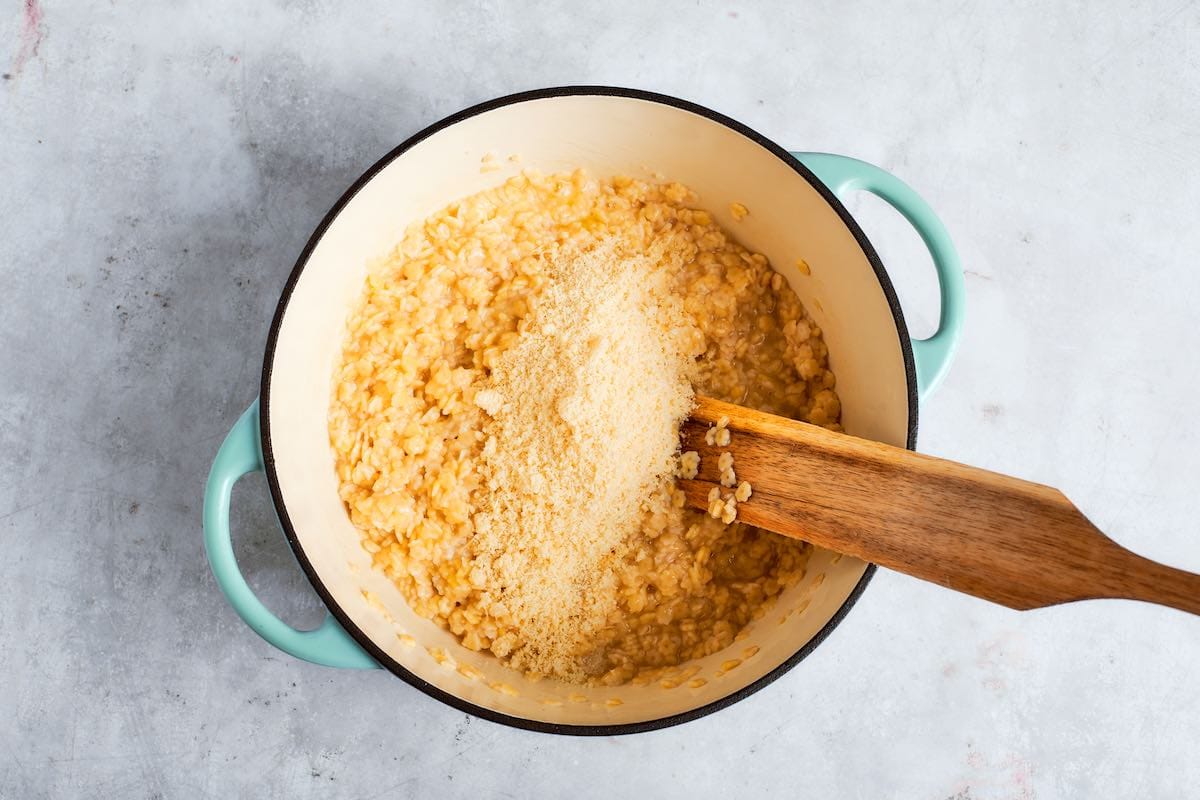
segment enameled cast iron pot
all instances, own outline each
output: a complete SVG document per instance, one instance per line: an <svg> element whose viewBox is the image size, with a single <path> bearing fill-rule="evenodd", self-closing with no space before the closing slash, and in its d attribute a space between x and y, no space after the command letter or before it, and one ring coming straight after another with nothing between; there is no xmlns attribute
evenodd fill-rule
<svg viewBox="0 0 1200 800"><path fill-rule="evenodd" d="M689 186L723 225L782 272L824 332L842 403L845 430L859 436L914 448L919 399L934 388L949 366L961 325L962 277L951 241L931 209L905 184L874 166L837 155L788 152L738 122L695 104L648 92L602 87L565 87L512 95L464 110L418 133L372 166L333 207L310 238L285 286L269 332L259 399L238 420L216 457L206 488L204 519L206 548L216 580L237 613L269 643L303 660L338 667L386 669L417 688L461 710L513 726L557 733L616 734L660 728L709 714L769 684L811 652L848 612L873 573L873 565L822 551L815 552L805 577L726 651L693 663L700 669L676 689L654 685L591 689L528 679L460 646L451 634L413 613L387 578L373 570L338 494L326 423L332 372L341 347L347 314L362 292L368 262L389 251L409 224L464 196L492 187L526 166L548 173L584 167L595 176L660 174ZM282 529L300 565L330 611L318 629L299 632L277 619L253 594L235 564L228 523L230 493L239 476L264 469ZM914 225L931 252L942 293L939 331L928 340L911 340L890 280L870 243L838 198L858 189L872 192L891 204ZM752 215L734 224L727 209L733 200L747 205ZM480 172L481 158L491 152L501 157L502 171ZM759 650L732 670L720 669L755 646ZM806 277L795 266L801 257L812 269ZM502 159L518 153L520 166Z"/></svg>

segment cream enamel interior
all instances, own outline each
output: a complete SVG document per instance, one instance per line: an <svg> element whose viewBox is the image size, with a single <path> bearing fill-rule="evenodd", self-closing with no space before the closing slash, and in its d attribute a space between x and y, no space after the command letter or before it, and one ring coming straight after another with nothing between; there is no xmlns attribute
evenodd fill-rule
<svg viewBox="0 0 1200 800"><path fill-rule="evenodd" d="M279 490L298 541L325 588L345 613L383 651L425 681L477 705L520 718L572 725L606 725L641 722L678 714L723 698L765 675L803 647L841 607L863 575L865 563L818 550L802 583L790 590L730 648L694 664L700 687L625 686L609 689L574 687L547 680L532 682L483 655L466 650L449 633L410 611L391 582L372 568L338 495L326 424L332 373L342 343L347 312L362 293L366 266L398 242L405 228L455 199L494 186L524 167L550 172L584 167L595 175L663 176L686 184L699 195L698 205L714 213L747 247L764 253L785 276L824 331L843 406L846 431L904 447L910 414L903 355L892 312L875 273L849 229L819 193L774 154L747 137L705 116L654 101L616 96L572 95L520 101L464 119L426 138L388 164L353 197L325 232L299 277L282 319L270 376L267 416ZM734 223L727 208L735 200L749 207L750 217ZM481 172L481 158L495 154L499 171ZM811 276L801 275L795 264L802 257L811 266ZM723 671L734 658L743 663Z"/></svg>

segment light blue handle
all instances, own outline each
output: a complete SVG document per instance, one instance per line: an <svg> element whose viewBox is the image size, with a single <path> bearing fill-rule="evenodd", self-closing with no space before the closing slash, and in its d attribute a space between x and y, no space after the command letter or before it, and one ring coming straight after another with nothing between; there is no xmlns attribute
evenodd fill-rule
<svg viewBox="0 0 1200 800"><path fill-rule="evenodd" d="M332 616L328 615L318 628L308 631L296 630L279 619L256 597L238 568L233 550L229 521L230 502L233 485L245 474L263 469L259 430L259 404L257 399L231 429L219 450L210 472L205 491L203 516L204 540L210 566L220 588L238 615L257 633L276 648L306 661L329 666L352 668L378 668L378 664L351 638Z"/></svg>
<svg viewBox="0 0 1200 800"><path fill-rule="evenodd" d="M937 331L928 339L912 341L919 396L923 401L939 386L950 366L960 339L965 301L964 279L958 254L945 227L929 205L909 186L891 174L871 164L855 159L834 154L793 152L794 156L817 176L843 202L851 191L864 190L876 195L892 206L912 224L929 250L938 277L940 294L940 319Z"/></svg>

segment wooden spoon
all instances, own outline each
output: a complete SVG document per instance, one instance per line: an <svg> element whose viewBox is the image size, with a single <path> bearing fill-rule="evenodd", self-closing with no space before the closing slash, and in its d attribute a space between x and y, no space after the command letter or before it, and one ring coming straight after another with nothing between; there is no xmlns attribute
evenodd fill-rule
<svg viewBox="0 0 1200 800"><path fill-rule="evenodd" d="M1020 610L1092 598L1123 598L1154 602L1200 615L1200 577L1138 556L1106 537L1059 490L700 396L691 418L681 427L683 451L696 450L701 456L697 479L681 481L690 505L708 510L710 490L719 484L718 460L721 452L731 452L737 480L750 482L753 496L735 506L738 520ZM731 437L727 448L706 444L706 431L726 416ZM721 497L727 497L733 489L721 487Z"/></svg>

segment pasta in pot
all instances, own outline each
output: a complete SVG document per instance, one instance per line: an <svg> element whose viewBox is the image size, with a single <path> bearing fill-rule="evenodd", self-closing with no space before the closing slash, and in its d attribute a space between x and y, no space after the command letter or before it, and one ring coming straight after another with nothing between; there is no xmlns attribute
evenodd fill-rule
<svg viewBox="0 0 1200 800"><path fill-rule="evenodd" d="M802 577L810 550L802 543L687 508L671 479L655 483L635 510L636 522L589 587L603 595L579 622L587 632L564 650L570 658L547 661L533 631L523 628L504 596L521 588L492 585L494 553L480 552L478 523L488 493L485 431L494 408L492 373L536 321L539 303L553 284L555 258L610 242L639 257L637 266L665 286L683 321L675 332L679 349L689 354L688 379L699 393L840 430L840 406L823 336L783 277L772 270L765 257L742 248L679 183L654 184L622 177L600 180L580 172L545 176L528 171L488 191L462 199L410 228L394 251L371 267L361 301L348 320L345 346L334 376L329 426L341 496L366 548L416 612L450 629L468 649L487 651L524 673L609 685L652 679L657 671L722 650L787 587ZM736 483L730 462L730 505L751 492ZM678 469L695 469L685 454ZM569 603L564 613L584 614ZM737 220L751 212L739 205Z"/></svg>

